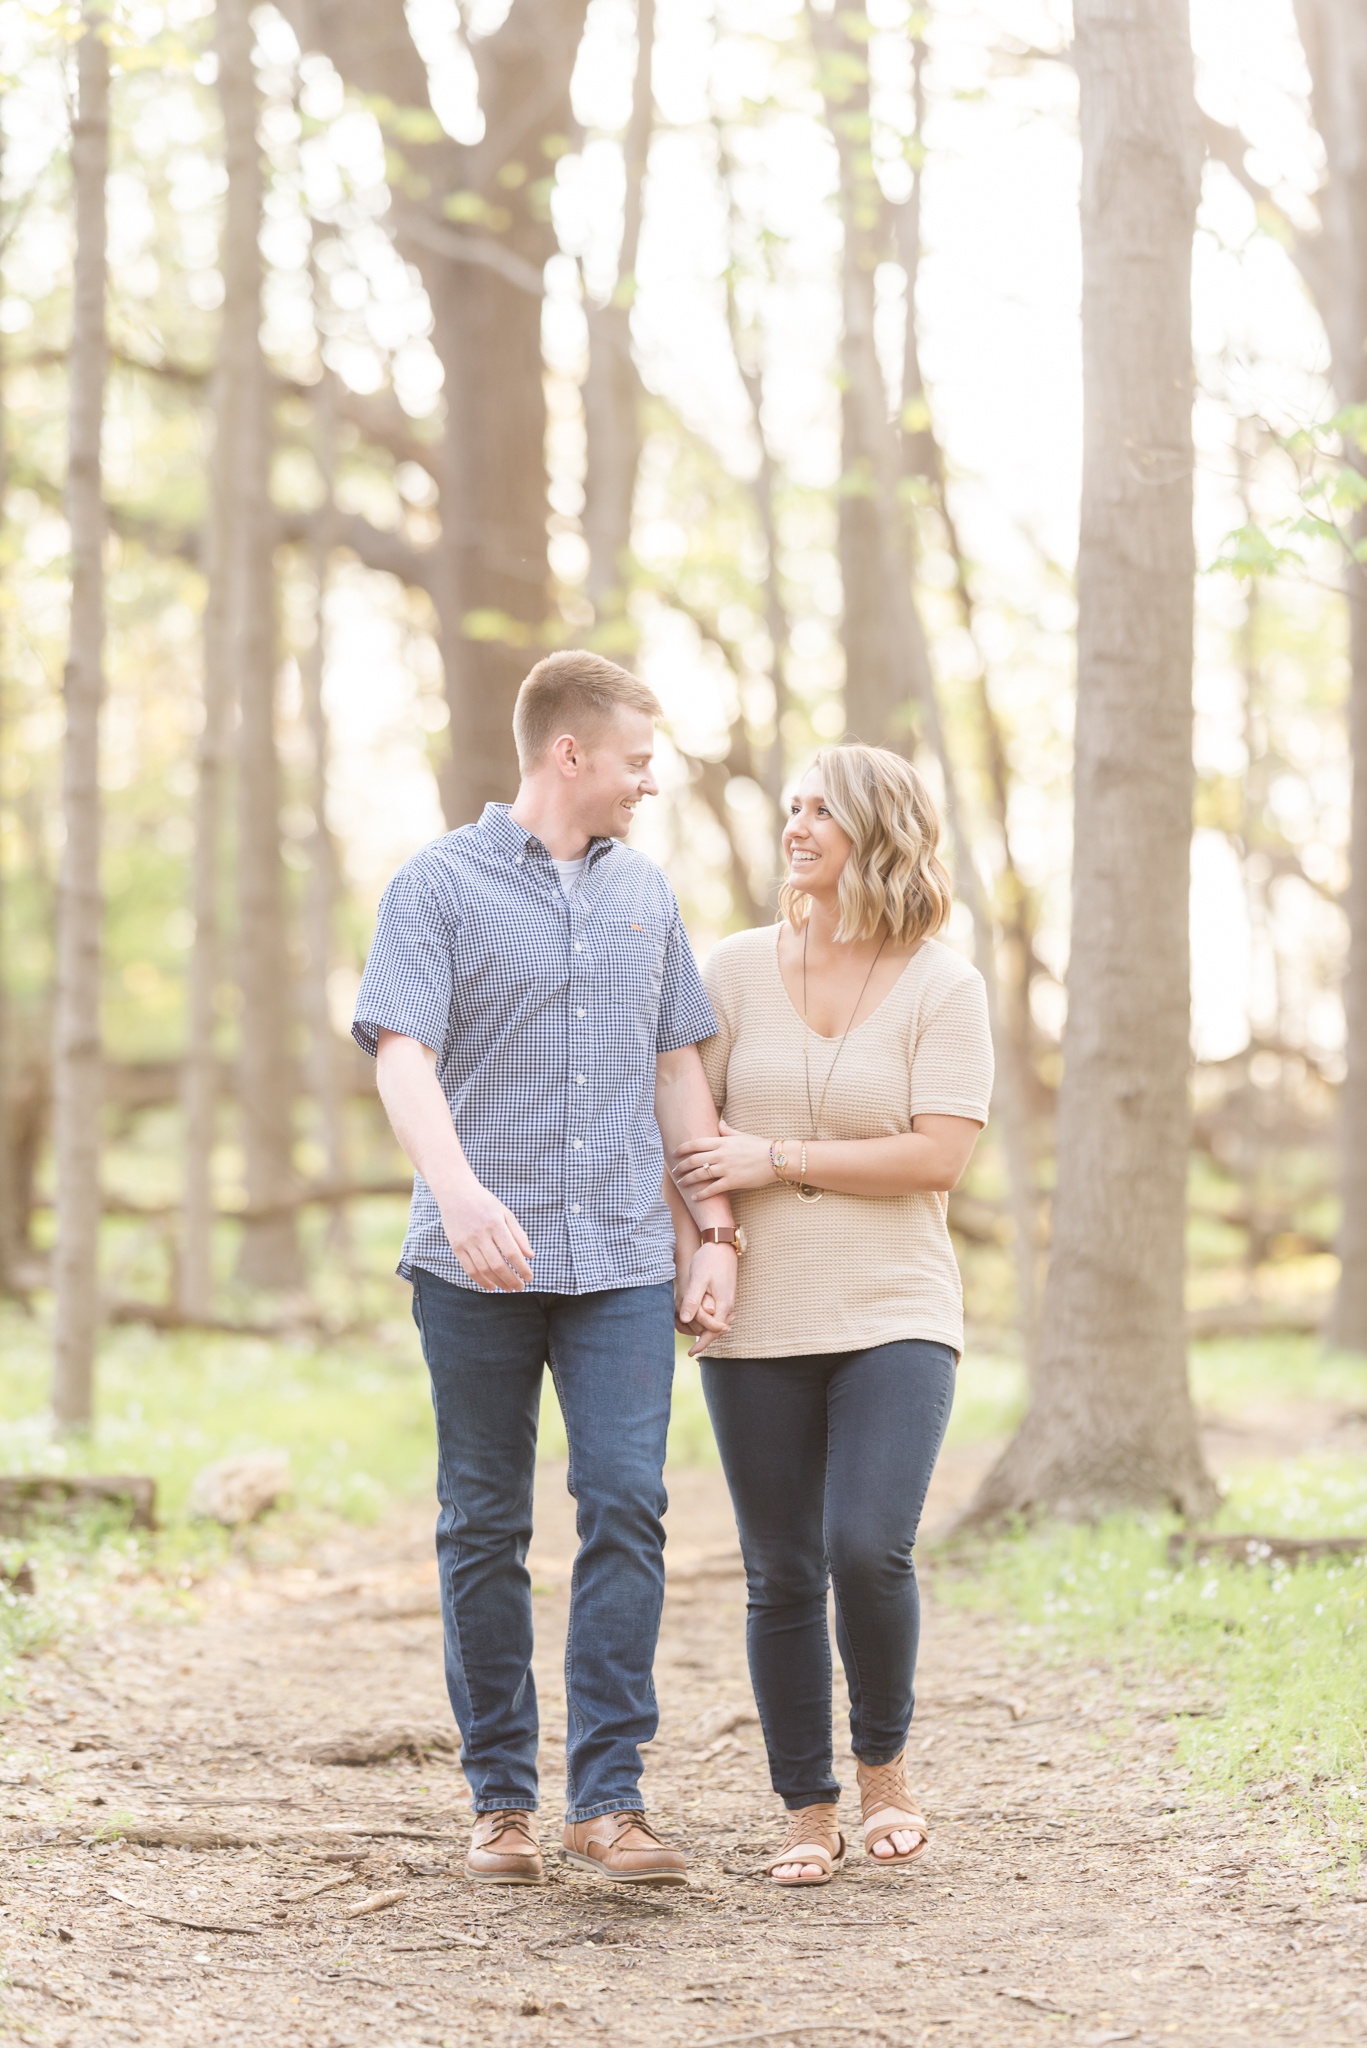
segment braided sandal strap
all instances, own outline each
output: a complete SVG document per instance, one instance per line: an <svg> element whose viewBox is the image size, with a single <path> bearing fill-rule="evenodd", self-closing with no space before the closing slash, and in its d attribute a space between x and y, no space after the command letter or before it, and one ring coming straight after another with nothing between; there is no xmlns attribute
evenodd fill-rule
<svg viewBox="0 0 1367 2048"><path fill-rule="evenodd" d="M920 1833L921 1840L916 1849L908 1853L908 1860L930 1841L928 1824L916 1808L905 1776L905 1751L896 1758L883 1765L858 1764L857 1769L866 1850L897 1832ZM899 1818L870 1826L872 1814L891 1809Z"/></svg>
<svg viewBox="0 0 1367 2048"><path fill-rule="evenodd" d="M767 1866L768 1873L785 1864L814 1862L829 1874L843 1857L846 1845L836 1823L837 1803L815 1804L804 1809L790 1810L784 1840Z"/></svg>

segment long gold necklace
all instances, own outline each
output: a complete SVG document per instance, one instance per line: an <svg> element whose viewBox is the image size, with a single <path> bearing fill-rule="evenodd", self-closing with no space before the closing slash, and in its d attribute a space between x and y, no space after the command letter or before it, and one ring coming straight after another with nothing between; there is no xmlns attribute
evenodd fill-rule
<svg viewBox="0 0 1367 2048"><path fill-rule="evenodd" d="M813 1113L809 1060L809 1042L812 1035L808 1021L807 988L807 951L810 920L803 929L802 974L804 1041L804 1074L812 1142L819 1138L819 1124L833 1075L876 967L891 934L887 932L875 955L859 993L844 1034L840 1037L817 1107ZM799 1184L796 1189L799 1200L810 1204L821 1200L825 1190L806 1190Z"/></svg>

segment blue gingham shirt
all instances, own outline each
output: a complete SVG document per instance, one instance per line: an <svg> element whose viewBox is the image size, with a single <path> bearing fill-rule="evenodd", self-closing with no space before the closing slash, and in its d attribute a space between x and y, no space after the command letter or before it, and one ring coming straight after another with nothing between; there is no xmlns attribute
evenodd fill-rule
<svg viewBox="0 0 1367 2048"><path fill-rule="evenodd" d="M663 1154L653 1108L656 1056L713 1035L715 1026L670 884L654 863L611 838L593 840L578 884L566 899L543 843L513 821L507 806L490 803L479 820L430 844L401 868L385 891L351 1029L356 1040L373 1057L380 1027L413 1037L437 1053L436 1073L474 1175L516 1216L534 1249L534 1292L576 1294L657 1283L674 1276L674 1233L662 1195ZM399 1272L409 1278L415 1266L462 1287L476 1288L451 1251L431 1189L417 1175Z"/></svg>

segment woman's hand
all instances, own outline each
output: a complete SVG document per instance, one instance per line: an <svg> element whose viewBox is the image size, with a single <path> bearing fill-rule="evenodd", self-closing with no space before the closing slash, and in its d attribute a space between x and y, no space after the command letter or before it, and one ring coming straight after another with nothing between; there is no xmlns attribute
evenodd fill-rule
<svg viewBox="0 0 1367 2048"><path fill-rule="evenodd" d="M674 1176L677 1185L695 1197L705 1194L726 1194L736 1190L763 1188L775 1179L769 1155L770 1140L735 1131L722 1118L719 1138L703 1141L687 1141L678 1147Z"/></svg>

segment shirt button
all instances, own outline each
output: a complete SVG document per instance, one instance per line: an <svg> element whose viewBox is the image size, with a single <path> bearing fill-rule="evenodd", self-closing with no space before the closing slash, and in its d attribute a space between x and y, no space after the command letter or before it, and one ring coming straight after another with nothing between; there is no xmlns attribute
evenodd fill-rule
<svg viewBox="0 0 1367 2048"><path fill-rule="evenodd" d="M582 1141L576 1139L573 1142L573 1149L582 1149Z"/></svg>
<svg viewBox="0 0 1367 2048"><path fill-rule="evenodd" d="M573 949L577 952L581 951L582 947L580 942L573 942Z"/></svg>
<svg viewBox="0 0 1367 2048"><path fill-rule="evenodd" d="M581 1205L576 1203L571 1208L571 1213L577 1215L581 1213Z"/></svg>
<svg viewBox="0 0 1367 2048"><path fill-rule="evenodd" d="M575 1076L576 1085L583 1085L586 1077L582 1074L579 1074Z"/></svg>
<svg viewBox="0 0 1367 2048"><path fill-rule="evenodd" d="M583 1008L579 1008L576 1012L576 1016L580 1019L582 1019L586 1016L586 1012Z"/></svg>

